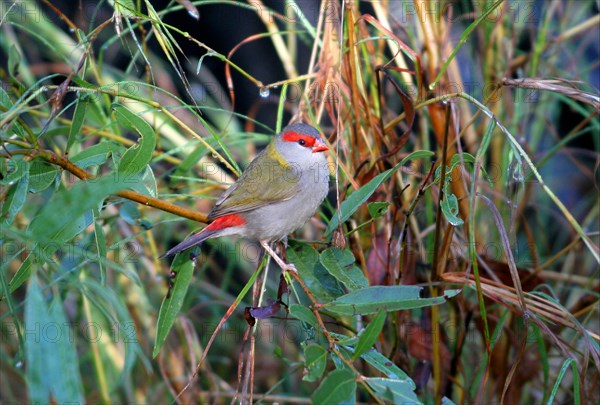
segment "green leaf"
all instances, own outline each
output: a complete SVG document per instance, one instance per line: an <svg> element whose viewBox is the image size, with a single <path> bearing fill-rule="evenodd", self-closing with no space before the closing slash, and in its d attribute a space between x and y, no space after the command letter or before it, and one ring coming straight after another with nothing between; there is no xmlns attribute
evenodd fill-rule
<svg viewBox="0 0 600 405"><path fill-rule="evenodd" d="M66 151L67 155L69 153L70 149L80 134L83 123L85 119L88 106L90 102L90 96L86 93L84 93L78 98L73 115L72 124L70 128L67 142Z"/></svg>
<svg viewBox="0 0 600 405"><path fill-rule="evenodd" d="M4 178L0 180L0 184L7 185L9 186L15 183L19 180L27 173L29 172L29 162L23 159L17 158L12 158L7 161L6 168L6 172L4 172L4 167L2 167L3 173Z"/></svg>
<svg viewBox="0 0 600 405"><path fill-rule="evenodd" d="M573 388L574 394L573 396L574 404L581 404L580 389L580 378L578 369L576 361L572 358L567 358L563 363L551 392L547 402L549 404L553 403L559 388L567 370L570 366L572 368L573 378Z"/></svg>
<svg viewBox="0 0 600 405"><path fill-rule="evenodd" d="M25 302L25 330L32 333L24 333L25 344L26 376L30 403L47 403L51 396L59 403L73 402L83 403L83 392L75 347L66 317L63 311L63 304L57 295L54 299L52 305L48 308L36 276L30 279Z"/></svg>
<svg viewBox="0 0 600 405"><path fill-rule="evenodd" d="M321 346L317 344L311 344L304 347L305 366L307 371L303 378L303 381L313 382L320 378L325 370L327 361L327 357L328 353L326 349Z"/></svg>
<svg viewBox="0 0 600 405"><path fill-rule="evenodd" d="M400 380L384 378L366 378L364 379L367 383L379 396L388 401L395 404L419 404L421 403L414 391L415 387L410 380Z"/></svg>
<svg viewBox="0 0 600 405"><path fill-rule="evenodd" d="M376 341L384 325L386 316L387 314L384 308L381 308L369 324L360 335L359 340L356 346L352 359L355 360L371 348Z"/></svg>
<svg viewBox="0 0 600 405"><path fill-rule="evenodd" d="M322 277L321 273L317 278L317 273L322 266L319 261L319 256L317 251L309 245L302 243L292 242L286 252L287 259L296 266L298 273L317 300L321 302L329 302L333 297L331 282L327 277L335 281L331 276L327 274L327 271L323 269L326 277Z"/></svg>
<svg viewBox="0 0 600 405"><path fill-rule="evenodd" d="M106 238L105 235L104 230L100 222L96 220L98 218L99 214L98 210L93 210L94 220L94 239L96 246L97 252L97 262L99 269L101 284L105 286L106 278L106 265L105 265L107 254Z"/></svg>
<svg viewBox="0 0 600 405"><path fill-rule="evenodd" d="M38 193L44 190L50 186L56 179L59 175L59 170L55 167L45 162L39 160L35 160L31 163L31 167L29 173L30 178L29 183L29 191L34 193Z"/></svg>
<svg viewBox="0 0 600 405"><path fill-rule="evenodd" d="M334 337L336 341L336 344L346 347L349 351L353 351L353 349L350 350L351 346L353 348L358 342L358 336L356 335L349 336L341 334L339 334L329 331L330 336Z"/></svg>
<svg viewBox="0 0 600 405"><path fill-rule="evenodd" d="M456 154L452 156L451 161L451 172L458 165L464 162L473 165L476 163L476 158L472 155L466 152L461 153L463 154ZM493 188L493 182L491 178L483 166L479 166L485 178L488 182L490 188ZM491 123L495 123L492 120Z"/></svg>
<svg viewBox="0 0 600 405"><path fill-rule="evenodd" d="M452 193L446 194L449 188L444 188L446 189L444 198L440 201L441 210L444 216L449 223L454 226L459 226L465 222L458 216L459 212L458 201L456 196Z"/></svg>
<svg viewBox="0 0 600 405"><path fill-rule="evenodd" d="M91 166L97 166L103 164L108 158L111 153L118 151L122 147L112 142L101 142L82 151L71 158L71 162L76 164L83 169Z"/></svg>
<svg viewBox="0 0 600 405"><path fill-rule="evenodd" d="M130 225L137 225L137 222L141 219L141 215L136 204L130 201L126 201L120 206L119 211L119 215L124 221Z"/></svg>
<svg viewBox="0 0 600 405"><path fill-rule="evenodd" d="M444 297L420 298L421 287L411 286L373 286L352 292L323 305L323 309L342 315L360 315L376 313L381 307L385 307L386 311L393 311L418 308L440 304L445 302L447 298L454 297L460 290L447 290Z"/></svg>
<svg viewBox="0 0 600 405"><path fill-rule="evenodd" d="M153 197L157 197L158 194L157 189L157 185L155 177L150 165L146 165L144 169L140 172L133 175L130 174L126 176L127 178L127 183L133 190L138 192L141 194Z"/></svg>
<svg viewBox="0 0 600 405"><path fill-rule="evenodd" d="M315 316L311 310L302 305L298 304L292 304L289 308L289 315L301 321L306 323L311 326L315 326L317 324L317 320Z"/></svg>
<svg viewBox="0 0 600 405"><path fill-rule="evenodd" d="M118 342L121 357L124 349L124 362L116 365L111 359L113 358L105 344L100 345L100 351L98 359L105 362L106 374L109 378L109 385L117 384L131 374L132 367L137 357L148 365L147 358L142 352L139 344L140 340L126 303L121 293L102 285L92 278L84 278L79 284L81 293L91 302L92 317L101 328L110 328L113 342ZM131 278L137 286L131 291L127 292L136 294L141 281Z"/></svg>
<svg viewBox="0 0 600 405"><path fill-rule="evenodd" d="M462 225L465 222L458 216L459 212L459 205L456 195L452 193L450 186L452 179L452 173L457 166L463 163L475 165L476 159L473 155L466 153L452 155L450 166L445 166L446 173L445 178L445 183L442 187L444 197L440 203L440 206L445 218L451 225L456 226ZM491 187L493 187L492 181L491 179L483 167L481 167L481 171ZM435 181L441 181L441 165L436 169L435 176Z"/></svg>
<svg viewBox="0 0 600 405"><path fill-rule="evenodd" d="M340 207L342 223L349 219L352 214L371 196L380 185L390 177L392 173L392 169L388 170L388 171L381 173L375 177L365 185L348 196L342 203ZM333 230L337 228L339 217L335 212L326 231L326 235L329 235Z"/></svg>
<svg viewBox="0 0 600 405"><path fill-rule="evenodd" d="M24 283L29 277L31 273L32 265L36 263L36 256L34 253L30 253L23 261L21 265L15 274L9 282L10 293L12 293Z"/></svg>
<svg viewBox="0 0 600 405"><path fill-rule="evenodd" d="M47 359L46 360L47 366L45 373L50 375L49 377L52 381L50 389L57 403L84 403L83 389L79 367L79 362L74 343L72 339L72 332L69 328L69 324L63 310L63 304L59 296L56 295L49 309L47 321L49 326L47 330L57 329L57 339L49 341L50 350L46 352ZM44 336L49 340L54 336L49 333Z"/></svg>
<svg viewBox="0 0 600 405"><path fill-rule="evenodd" d="M463 161L466 163L474 164L475 162L475 157L472 155L468 153L464 152L462 155L457 153L452 156L450 164L451 169L452 169L457 165L458 165Z"/></svg>
<svg viewBox="0 0 600 405"><path fill-rule="evenodd" d="M335 370L328 374L326 378L321 383L312 396L312 400L314 404L337 404L349 401L354 397L356 389L356 382L353 372L345 369L341 369L339 370Z"/></svg>
<svg viewBox="0 0 600 405"><path fill-rule="evenodd" d="M329 235L332 231L338 227L340 215L342 223L349 219L352 214L373 194L378 187L407 162L409 161L433 156L433 152L420 150L412 153L404 158L394 167L376 176L365 185L348 196L340 206L340 210L341 214L334 213L326 231L326 235Z"/></svg>
<svg viewBox="0 0 600 405"><path fill-rule="evenodd" d="M372 366L381 372L385 374L388 378L395 379L407 380L411 385L413 390L417 387L412 380L408 376L404 371L397 366L389 359L379 352L373 349L363 353L360 357Z"/></svg>
<svg viewBox="0 0 600 405"><path fill-rule="evenodd" d="M153 352L153 358L157 356L165 341L176 319L183 304L184 299L192 278L194 268L193 261L189 260L189 253L184 252L175 256L172 266L170 270L176 273L173 289L169 298L165 297L162 302L158 317L157 326L157 332Z"/></svg>
<svg viewBox="0 0 600 405"><path fill-rule="evenodd" d="M50 232L46 235L36 235L33 239L37 238L41 241L34 244L28 256L23 262L9 283L11 293L21 286L29 277L32 269L39 268L39 265L53 260L51 256L67 242L85 230L93 221L92 211L88 210L83 214L70 221L63 227L53 233Z"/></svg>
<svg viewBox="0 0 600 405"><path fill-rule="evenodd" d="M370 214L373 220L380 217L384 215L388 211L390 204L389 202L372 202L368 204L369 215Z"/></svg>
<svg viewBox="0 0 600 405"><path fill-rule="evenodd" d="M134 4L133 0L120 0L117 4L116 2L114 8L120 12L123 12L126 17L131 17L132 10L136 10L135 4Z"/></svg>
<svg viewBox="0 0 600 405"><path fill-rule="evenodd" d="M10 98L8 94L4 89L3 86L0 86L0 106L6 108L4 109L8 110L12 107L12 103Z"/></svg>
<svg viewBox="0 0 600 405"><path fill-rule="evenodd" d="M25 342L26 374L28 394L28 401L31 403L47 403L49 400L49 388L46 383L46 377L50 371L46 369L45 361L46 357L45 339L40 339L40 331L43 324L48 321L47 316L46 305L40 288L37 281L36 277L32 277L28 287L25 303L24 326L26 331L34 331L34 333L24 334Z"/></svg>
<svg viewBox="0 0 600 405"><path fill-rule="evenodd" d="M130 147L123 155L119 163L118 169L119 173L126 175L136 174L143 170L148 163L150 163L156 144L156 137L153 129L145 120L122 105L115 103L111 106L115 112L117 120L124 128L137 133L140 137L137 144Z"/></svg>
<svg viewBox="0 0 600 405"><path fill-rule="evenodd" d="M48 240L52 242L57 242L61 243L69 241L82 232L90 225L92 224L94 219L92 210L86 210L83 214L71 219L67 224L58 231L53 234L51 233L48 234L49 238ZM53 252L61 246L51 242L48 246L41 243L44 254L43 258L49 258L51 255L50 250ZM41 236L41 240L46 236Z"/></svg>
<svg viewBox="0 0 600 405"><path fill-rule="evenodd" d="M19 179L17 184L10 189L2 206L1 214L2 216L2 223L5 225L11 225L16 216L21 210L25 204L29 187L29 171L25 171L22 177Z"/></svg>
<svg viewBox="0 0 600 405"><path fill-rule="evenodd" d="M330 274L345 285L351 291L357 290L368 286L368 281L359 267L354 265L355 259L351 251L347 249L342 251L337 248L333 247L327 249L320 254L320 261Z"/></svg>
<svg viewBox="0 0 600 405"><path fill-rule="evenodd" d="M339 357L338 355L334 355L331 357L332 361L335 366L336 370L343 370L352 371L349 367L344 360L350 361L351 359L351 353L352 351L347 349L346 347L340 347L339 350Z"/></svg>
<svg viewBox="0 0 600 405"><path fill-rule="evenodd" d="M345 292L338 280L331 275L319 261L314 268L314 275L322 287L330 294L332 298L338 297L344 294Z"/></svg>
<svg viewBox="0 0 600 405"><path fill-rule="evenodd" d="M452 172L454 168L460 161L453 160L456 162L451 166L443 166L445 171L444 183L441 187L444 197L440 203L440 208L446 219L451 225L456 226L460 225L464 223L462 219L458 217L459 210L457 197L453 194L450 186L452 177ZM436 169L435 176L435 180L439 182L441 181L442 173L442 166L440 166Z"/></svg>
<svg viewBox="0 0 600 405"><path fill-rule="evenodd" d="M71 238L81 231L81 225L90 224L92 219L91 210L99 206L107 195L113 194L125 188L124 182L116 181L110 174L93 180L79 182L69 189L63 189L55 194L38 216L32 222L29 227L29 232L33 239L41 242L56 241L66 242L65 236Z"/></svg>

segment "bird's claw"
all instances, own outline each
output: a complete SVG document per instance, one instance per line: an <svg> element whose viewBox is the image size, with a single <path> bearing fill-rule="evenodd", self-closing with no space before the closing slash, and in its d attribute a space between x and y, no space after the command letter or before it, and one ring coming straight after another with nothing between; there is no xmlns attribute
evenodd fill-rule
<svg viewBox="0 0 600 405"><path fill-rule="evenodd" d="M298 272L294 264L290 263L286 263L282 268L282 269L285 273L287 271L292 272L298 274Z"/></svg>

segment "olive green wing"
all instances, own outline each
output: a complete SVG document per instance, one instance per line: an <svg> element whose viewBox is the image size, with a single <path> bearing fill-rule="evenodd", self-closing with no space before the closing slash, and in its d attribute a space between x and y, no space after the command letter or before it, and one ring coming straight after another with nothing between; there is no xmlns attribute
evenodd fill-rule
<svg viewBox="0 0 600 405"><path fill-rule="evenodd" d="M273 151L268 149L273 145L269 145L247 168L242 175L219 199L209 215L209 220L225 215L245 212L277 202L288 200L298 193L298 176L289 165L285 165L280 161L273 157Z"/></svg>

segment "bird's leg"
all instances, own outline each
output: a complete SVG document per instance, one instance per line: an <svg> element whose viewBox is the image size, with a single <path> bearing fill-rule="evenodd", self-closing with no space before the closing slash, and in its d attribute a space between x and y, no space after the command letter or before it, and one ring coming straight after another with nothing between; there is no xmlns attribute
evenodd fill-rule
<svg viewBox="0 0 600 405"><path fill-rule="evenodd" d="M271 256L280 267L283 271L289 271L297 273L297 270L293 264L289 263L285 263L269 245L270 244L266 241L260 241L261 246L262 246L267 253Z"/></svg>
<svg viewBox="0 0 600 405"><path fill-rule="evenodd" d="M288 239L286 235L285 237L278 242L279 243L279 247L282 260L287 263L286 250L287 252L287 243Z"/></svg>

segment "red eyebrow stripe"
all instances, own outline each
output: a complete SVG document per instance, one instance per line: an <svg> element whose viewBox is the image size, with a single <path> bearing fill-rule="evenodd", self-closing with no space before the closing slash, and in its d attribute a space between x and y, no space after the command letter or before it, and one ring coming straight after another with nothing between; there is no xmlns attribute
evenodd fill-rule
<svg viewBox="0 0 600 405"><path fill-rule="evenodd" d="M287 142L297 142L301 139L305 141L305 145L303 146L309 147L313 147L316 141L316 139L312 136L299 133L293 131L289 131L284 133L282 139Z"/></svg>

